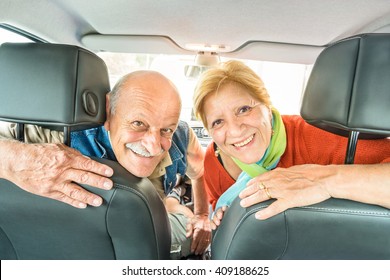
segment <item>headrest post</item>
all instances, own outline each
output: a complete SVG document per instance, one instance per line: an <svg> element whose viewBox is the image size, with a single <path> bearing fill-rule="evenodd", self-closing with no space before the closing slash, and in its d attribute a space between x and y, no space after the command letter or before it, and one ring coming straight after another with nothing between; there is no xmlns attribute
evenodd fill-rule
<svg viewBox="0 0 390 280"><path fill-rule="evenodd" d="M352 164L354 163L354 159L357 146L358 139L359 133L358 131L350 131L349 134L348 142L347 151L345 159L345 164Z"/></svg>
<svg viewBox="0 0 390 280"><path fill-rule="evenodd" d="M70 140L71 131L69 127L67 126L66 125L63 129L64 140L64 144L68 146L70 146L71 143L70 142L71 138Z"/></svg>
<svg viewBox="0 0 390 280"><path fill-rule="evenodd" d="M17 130L17 132L16 130L17 135L16 139L19 141L24 142L24 124L20 123L17 123L17 127L16 125Z"/></svg>

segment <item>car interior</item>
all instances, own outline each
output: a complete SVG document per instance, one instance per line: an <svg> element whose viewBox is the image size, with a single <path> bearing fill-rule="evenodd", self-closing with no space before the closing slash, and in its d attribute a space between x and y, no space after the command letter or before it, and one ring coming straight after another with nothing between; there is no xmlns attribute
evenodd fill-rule
<svg viewBox="0 0 390 280"><path fill-rule="evenodd" d="M216 231L212 244L212 257L216 259L347 259L390 259L389 241L385 233L389 231L389 221L390 210L382 207L346 200L331 198L323 202L309 206L292 208L272 219L259 221L254 218L254 214L259 210L269 205L270 201L247 208L239 206L240 199L236 199L224 217L223 222ZM360 132L364 138L384 138L390 136L389 110L390 96L388 92L387 77L390 70L390 62L388 54L390 39L389 34L371 34L351 37L338 42L327 48L320 54L314 66L303 97L301 115L307 122L322 129L350 137L346 147L345 164L352 164Z"/></svg>
<svg viewBox="0 0 390 280"><path fill-rule="evenodd" d="M95 259L99 260L120 259L168 259L170 250L170 227L163 203L149 180L135 177L116 162L105 159L94 159L109 165L115 170L113 179L115 187L109 191L93 190L105 199L103 205L96 208L90 207L82 211L60 202L23 191L7 180L0 179L1 192L0 201L0 259L37 259L42 260L59 259L71 260L78 259L84 260ZM0 82L5 90L1 91L0 120L21 124L34 124L47 127L63 129L65 135L74 130L101 125L105 119L105 96L109 89L108 72L103 60L91 52L76 46L34 43L5 43L0 48ZM64 138L64 142L70 142L69 136ZM22 133L19 138L24 138Z"/></svg>
<svg viewBox="0 0 390 280"><path fill-rule="evenodd" d="M105 95L123 74L140 69L152 69L161 72L173 81L180 91L183 104L181 118L189 123L204 148L210 143L211 139L200 121L195 118L192 108L192 95L199 74L220 62L234 59L243 61L264 79L273 101L282 114L300 114L309 124L349 138L345 150L345 164L354 164L354 155L360 139L390 137L390 96L389 92L390 56L390 2L382 0L315 0L271 1L259 0L167 1L145 0L141 1L43 0L0 0L0 121L18 124L19 140L23 141L24 125L33 124L64 131L64 143L69 145L70 131L101 125L105 117ZM81 212L65 204L25 192L10 182L0 178L0 259L40 260L45 259L170 259L170 228L164 205L149 180L135 177L117 163L97 158L115 169L114 188L105 192L86 186L82 186L104 198L103 207L89 207ZM259 221L254 218L254 213L270 204L272 200L242 209L237 198L227 212L220 227L213 232L210 252L212 260L323 260L390 259L390 210L379 206L332 198L318 204L290 209L269 220Z"/></svg>

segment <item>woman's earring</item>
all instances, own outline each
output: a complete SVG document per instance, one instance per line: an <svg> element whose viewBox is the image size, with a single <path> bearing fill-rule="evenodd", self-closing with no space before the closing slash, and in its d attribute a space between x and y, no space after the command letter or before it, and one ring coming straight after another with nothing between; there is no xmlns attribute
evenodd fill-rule
<svg viewBox="0 0 390 280"><path fill-rule="evenodd" d="M218 157L220 153L219 147L217 147L214 153L216 158L217 157Z"/></svg>

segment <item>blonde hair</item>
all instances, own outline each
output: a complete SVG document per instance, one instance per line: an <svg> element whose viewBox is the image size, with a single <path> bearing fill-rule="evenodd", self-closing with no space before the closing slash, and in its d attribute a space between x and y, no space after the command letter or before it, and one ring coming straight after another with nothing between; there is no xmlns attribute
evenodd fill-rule
<svg viewBox="0 0 390 280"><path fill-rule="evenodd" d="M208 70L202 74L196 86L193 98L195 116L202 121L204 126L207 127L207 123L204 108L205 99L215 93L217 93L220 87L229 83L236 83L248 89L250 95L257 100L267 106L271 106L271 102L270 97L261 78L250 68L240 61L231 60L227 62L221 63L216 67Z"/></svg>

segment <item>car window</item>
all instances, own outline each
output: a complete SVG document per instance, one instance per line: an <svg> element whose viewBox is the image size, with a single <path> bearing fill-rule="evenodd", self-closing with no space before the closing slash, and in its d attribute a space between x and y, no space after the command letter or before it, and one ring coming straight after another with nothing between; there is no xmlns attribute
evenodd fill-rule
<svg viewBox="0 0 390 280"><path fill-rule="evenodd" d="M33 42L32 40L18 33L13 32L7 29L5 29L0 26L0 44L1 44L5 42Z"/></svg>
<svg viewBox="0 0 390 280"><path fill-rule="evenodd" d="M192 112L192 99L194 88L196 84L196 78L186 76L186 66L194 64L194 56L190 55L166 55L144 54L114 53L112 52L102 52L97 54L104 59L109 69L111 87L123 75L129 72L137 70L147 69L159 71L171 79L178 88L180 92L183 104L181 118L188 122L196 121ZM258 74L263 80L271 96L272 101L275 107L283 114L299 114L301 98L312 67L312 65L246 60L242 60ZM229 58L221 57L219 61L224 61L229 60Z"/></svg>
<svg viewBox="0 0 390 280"><path fill-rule="evenodd" d="M11 31L7 29L4 29L0 24L0 45L6 42L15 42L13 43L21 42L19 43L28 42L33 42L32 40L24 36L17 33ZM8 127L9 123L2 121L0 121L0 127Z"/></svg>
<svg viewBox="0 0 390 280"><path fill-rule="evenodd" d="M108 67L110 78L110 83L112 87L120 77L127 73L137 70L144 70L148 69L158 71L170 78L178 88L180 92L183 104L181 119L190 122L196 121L192 111L192 96L197 79L186 75L187 67L194 64L195 56L191 55L174 55L140 54L105 52L97 53L106 63ZM272 101L276 108L283 114L299 114L301 98L308 78L312 69L312 65L249 60L242 60L258 74L263 80L269 92ZM0 44L7 42L33 42L30 38L4 28L0 27ZM230 59L225 57L220 57L220 61L225 61Z"/></svg>

